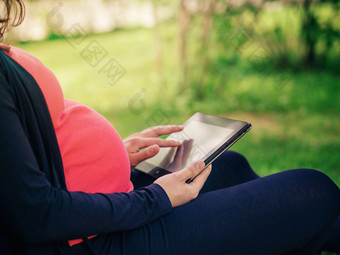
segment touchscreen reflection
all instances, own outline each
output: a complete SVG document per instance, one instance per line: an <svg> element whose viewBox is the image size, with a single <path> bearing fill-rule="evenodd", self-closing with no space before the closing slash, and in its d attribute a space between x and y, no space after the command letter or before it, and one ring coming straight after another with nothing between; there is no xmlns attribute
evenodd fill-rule
<svg viewBox="0 0 340 255"><path fill-rule="evenodd" d="M193 148L193 139L188 139L183 141L181 146L171 148L167 154L164 160L160 163L160 167L164 169L168 169L169 171L174 172L178 171L185 167L189 163L191 153Z"/></svg>

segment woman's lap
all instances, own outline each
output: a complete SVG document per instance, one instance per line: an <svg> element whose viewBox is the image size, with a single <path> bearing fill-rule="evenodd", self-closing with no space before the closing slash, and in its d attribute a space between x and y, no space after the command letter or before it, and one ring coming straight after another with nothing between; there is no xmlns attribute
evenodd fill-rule
<svg viewBox="0 0 340 255"><path fill-rule="evenodd" d="M176 208L169 214L145 226L121 233L115 233L94 238L89 241L96 254L222 254L276 254L294 250L305 249L304 253L318 250L324 242L339 211L339 190L325 175L313 170L291 170L262 178L258 178L241 155L230 152L222 156L220 160L215 162L213 171L217 171L207 182L204 192L195 200L183 206ZM80 254L88 248L83 245L79 245L73 249L72 254ZM223 169L219 168L227 162L231 163ZM147 178L142 182L152 181ZM304 254L302 250L299 250L299 254ZM215 187L219 190L212 191ZM214 187L216 181L218 185Z"/></svg>
<svg viewBox="0 0 340 255"><path fill-rule="evenodd" d="M242 155L236 152L228 151L223 154L216 160L213 163L213 168L211 173L209 177L201 191L203 193L231 186L240 184L260 177L253 171L248 162ZM131 175L131 179L135 187L138 188L149 185L154 182L154 178L141 172L132 169Z"/></svg>

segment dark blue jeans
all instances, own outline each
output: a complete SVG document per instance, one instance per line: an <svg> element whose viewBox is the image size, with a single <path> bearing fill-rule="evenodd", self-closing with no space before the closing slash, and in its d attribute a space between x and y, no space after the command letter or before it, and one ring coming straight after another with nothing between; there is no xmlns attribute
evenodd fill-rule
<svg viewBox="0 0 340 255"><path fill-rule="evenodd" d="M147 225L132 230L100 236L89 240L87 244L80 244L64 251L69 254L198 254L250 254L254 255L275 254L315 254L323 248L340 251L339 238L339 222L334 226L340 212L340 192L338 187L325 175L315 170L305 169L291 170L260 178L251 168L246 159L240 154L230 151L223 154L219 159L214 162L212 172L197 199L185 205L175 208L173 212ZM152 178L136 171L132 171L132 180L136 188L147 185L153 182Z"/></svg>

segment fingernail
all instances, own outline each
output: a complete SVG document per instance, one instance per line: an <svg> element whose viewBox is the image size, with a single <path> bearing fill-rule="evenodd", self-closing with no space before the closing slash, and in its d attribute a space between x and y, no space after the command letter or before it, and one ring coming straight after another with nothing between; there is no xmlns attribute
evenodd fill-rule
<svg viewBox="0 0 340 255"><path fill-rule="evenodd" d="M151 148L152 153L156 153L158 148L158 146L157 145L153 145Z"/></svg>

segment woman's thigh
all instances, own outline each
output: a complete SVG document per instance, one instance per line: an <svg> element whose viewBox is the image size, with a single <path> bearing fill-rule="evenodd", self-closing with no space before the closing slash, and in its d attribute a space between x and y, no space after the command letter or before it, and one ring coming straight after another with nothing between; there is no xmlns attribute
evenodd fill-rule
<svg viewBox="0 0 340 255"><path fill-rule="evenodd" d="M212 171L205 184L201 191L203 193L232 186L240 184L259 178L259 177L253 170L247 160L244 156L236 152L232 151L226 151L217 159L213 162Z"/></svg>
<svg viewBox="0 0 340 255"><path fill-rule="evenodd" d="M325 251L334 252L340 253L340 216L339 216L334 226L330 235L327 240L323 246L323 250Z"/></svg>
<svg viewBox="0 0 340 255"><path fill-rule="evenodd" d="M260 178L227 188L201 194L197 199L187 204L174 209L173 212L145 226L128 231L101 236L90 240L92 249L100 254L241 254L281 254L287 252L298 251L298 254L312 254L318 250L326 239L339 212L340 196L338 187L326 176L314 170L292 170ZM84 245L80 245L72 250L71 254L82 254L77 251L86 250Z"/></svg>

